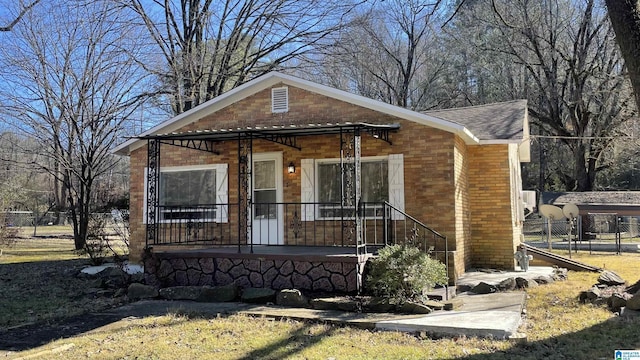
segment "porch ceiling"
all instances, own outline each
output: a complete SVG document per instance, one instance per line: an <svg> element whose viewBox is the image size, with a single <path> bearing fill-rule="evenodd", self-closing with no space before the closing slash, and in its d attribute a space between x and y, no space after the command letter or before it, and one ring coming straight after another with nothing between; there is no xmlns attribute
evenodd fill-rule
<svg viewBox="0 0 640 360"><path fill-rule="evenodd" d="M357 131L361 131L369 133L374 137L390 143L389 134L392 131L396 131L400 128L400 124L388 124L380 125L364 123L354 123L347 122L343 123L333 123L298 125L293 124L289 125L257 126L242 128L209 129L181 132L174 132L136 137L139 139L168 140L196 140L211 141L215 142L249 137L256 138L261 138L273 141L277 138L348 133Z"/></svg>

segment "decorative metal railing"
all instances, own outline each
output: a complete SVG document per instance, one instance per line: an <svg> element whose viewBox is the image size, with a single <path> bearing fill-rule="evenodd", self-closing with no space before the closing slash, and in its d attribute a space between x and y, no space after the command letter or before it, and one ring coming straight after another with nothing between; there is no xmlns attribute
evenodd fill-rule
<svg viewBox="0 0 640 360"><path fill-rule="evenodd" d="M333 246L350 247L365 246L366 252L373 253L381 247L394 244L405 244L418 247L448 265L448 246L446 237L389 203L361 203L359 209L344 206L339 203L292 203L265 203L253 204L249 212L250 224L244 234L244 227L238 227L238 204L226 204L183 206L158 206L156 213L156 238L151 240L148 245L168 244L173 245L248 245ZM357 217L362 223L362 240L358 241L353 230Z"/></svg>
<svg viewBox="0 0 640 360"><path fill-rule="evenodd" d="M381 237L367 238L367 246L372 246L400 244L404 244L414 246L419 248L444 264L449 270L449 251L447 238L410 215L399 209L388 202L384 202L382 214L383 215ZM365 222L365 226L370 226L370 222ZM374 231L373 234L378 234L378 231Z"/></svg>

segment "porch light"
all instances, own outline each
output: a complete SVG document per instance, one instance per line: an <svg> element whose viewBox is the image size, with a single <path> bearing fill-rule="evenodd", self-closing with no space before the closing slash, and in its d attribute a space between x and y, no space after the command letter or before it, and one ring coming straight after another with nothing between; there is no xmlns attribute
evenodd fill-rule
<svg viewBox="0 0 640 360"><path fill-rule="evenodd" d="M295 172L295 166L293 162L290 162L288 166L288 173L290 174L294 174Z"/></svg>

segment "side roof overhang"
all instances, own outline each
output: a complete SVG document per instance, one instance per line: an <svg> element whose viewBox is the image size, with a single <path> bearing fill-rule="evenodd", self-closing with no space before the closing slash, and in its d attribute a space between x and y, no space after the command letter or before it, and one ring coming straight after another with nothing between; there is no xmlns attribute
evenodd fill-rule
<svg viewBox="0 0 640 360"><path fill-rule="evenodd" d="M272 87L281 84L298 88L392 116L449 132L457 135L468 144L475 145L481 141L466 127L458 123L414 111L375 100L277 72L270 72L231 90L188 111L178 115L148 130L136 137L129 139L115 148L112 153L123 155L128 155L134 150L146 144L145 138L155 135L176 132L185 126L261 91Z"/></svg>
<svg viewBox="0 0 640 360"><path fill-rule="evenodd" d="M467 128L478 138L480 145L501 144L512 144L517 146L520 162L530 162L530 140L528 107L527 100L522 99L503 102L456 108L427 111L423 113L436 117L458 123Z"/></svg>

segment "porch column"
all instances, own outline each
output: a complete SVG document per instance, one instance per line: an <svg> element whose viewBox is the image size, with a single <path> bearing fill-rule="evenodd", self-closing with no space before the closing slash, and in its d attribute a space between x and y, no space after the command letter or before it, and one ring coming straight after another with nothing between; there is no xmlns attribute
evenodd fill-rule
<svg viewBox="0 0 640 360"><path fill-rule="evenodd" d="M239 134L238 139L238 253L240 253L242 240L244 239L245 244L250 244L250 252L253 253L253 233L251 228L252 214L251 196L252 190L251 162L252 160L252 135L250 134Z"/></svg>
<svg viewBox="0 0 640 360"><path fill-rule="evenodd" d="M353 242L356 246L356 251L358 255L366 253L363 242L362 231L361 194L361 136L359 127L354 127L353 132L346 133L341 130L340 136L341 148L341 164L342 198L341 202L342 210L343 238L343 246L345 237L348 242ZM353 222L344 221L346 207L351 213L346 217L355 219Z"/></svg>
<svg viewBox="0 0 640 360"><path fill-rule="evenodd" d="M157 243L157 218L157 212L159 204L159 188L160 166L160 141L156 139L148 139L147 147L148 153L146 179L146 236L146 242L145 247L149 248L149 244L153 245Z"/></svg>
<svg viewBox="0 0 640 360"><path fill-rule="evenodd" d="M366 249L362 232L362 219L364 214L362 212L364 208L363 204L361 202L361 139L360 128L356 128L354 134L354 161L355 193L354 199L356 207L355 216L355 221L356 251L357 255L363 255L366 253Z"/></svg>

